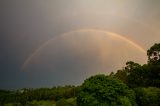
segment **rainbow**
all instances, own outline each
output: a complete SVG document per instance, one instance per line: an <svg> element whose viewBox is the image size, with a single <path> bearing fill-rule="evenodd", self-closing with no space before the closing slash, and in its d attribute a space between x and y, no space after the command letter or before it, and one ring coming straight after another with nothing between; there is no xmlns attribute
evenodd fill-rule
<svg viewBox="0 0 160 106"><path fill-rule="evenodd" d="M94 32L92 33L96 32L100 32L106 34L106 36L109 36L117 38L122 40L126 42L136 48L141 52L145 54L146 52L142 47L131 40L119 34L112 32L103 30L95 29L77 29L79 30L70 31L66 33L64 33L61 35L60 35L61 37L70 35L71 34L76 33L80 32L78 33L83 32ZM34 56L36 56L39 51L40 53L40 49L41 50L50 43L55 40L55 38L59 37L60 36L56 36L46 42L44 43L38 48L26 59L21 68L21 70L24 70L27 66Z"/></svg>

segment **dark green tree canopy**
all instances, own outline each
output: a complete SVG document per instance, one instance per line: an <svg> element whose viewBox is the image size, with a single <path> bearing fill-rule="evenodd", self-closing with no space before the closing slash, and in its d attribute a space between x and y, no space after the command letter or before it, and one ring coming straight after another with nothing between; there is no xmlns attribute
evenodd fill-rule
<svg viewBox="0 0 160 106"><path fill-rule="evenodd" d="M97 76L93 76L85 80L81 87L81 91L79 93L77 97L77 106L130 106L135 105L134 100L135 99L134 92L131 90L121 81L115 78L110 76L100 75L95 75Z"/></svg>

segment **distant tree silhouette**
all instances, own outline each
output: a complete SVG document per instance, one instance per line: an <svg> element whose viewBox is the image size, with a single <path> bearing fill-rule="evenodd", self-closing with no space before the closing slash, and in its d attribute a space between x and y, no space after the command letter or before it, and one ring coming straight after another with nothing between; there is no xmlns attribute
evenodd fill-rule
<svg viewBox="0 0 160 106"><path fill-rule="evenodd" d="M154 44L147 52L148 58L148 63L151 64L160 64L160 43L158 43Z"/></svg>

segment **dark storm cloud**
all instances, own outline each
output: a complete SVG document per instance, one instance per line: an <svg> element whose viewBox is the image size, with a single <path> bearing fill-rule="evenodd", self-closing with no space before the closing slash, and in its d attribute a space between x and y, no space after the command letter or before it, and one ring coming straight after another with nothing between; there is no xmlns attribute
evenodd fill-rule
<svg viewBox="0 0 160 106"><path fill-rule="evenodd" d="M131 39L141 46L146 49L154 43L159 42L160 36L160 30L159 32L160 24L160 10L159 6L160 2L159 0L83 0L79 1L75 0L11 0L0 0L0 14L1 12L0 21L0 60L0 84L1 82L0 88L9 88L7 89L26 87L30 87L49 86L61 84L75 84L82 81L86 76L87 71L81 71L88 69L81 66L77 62L78 66L74 63L74 58L69 58L70 52L57 55L59 57L55 64L58 64L54 68L57 74L55 75L54 71L46 71L51 70L47 62L53 62L54 64L56 58L50 59L50 61L48 56L45 64L40 62L43 67L45 71L38 74L39 66L33 65L28 66L29 72L24 72L20 70L24 62L34 51L44 43L55 36L58 36L66 32L73 30L87 28L100 29L107 30L121 34L126 37ZM80 57L80 62L84 62L83 66L88 63L95 65L97 64L89 61L91 59L84 59L84 57ZM62 52L66 52L64 45L61 47L57 46L57 48L61 48ZM65 70L69 70L69 72L62 73L61 74L61 70ZM75 73L71 74L75 69L77 69ZM72 52L72 57L74 54ZM30 73L33 72L33 75ZM52 53L54 52L48 51Z"/></svg>

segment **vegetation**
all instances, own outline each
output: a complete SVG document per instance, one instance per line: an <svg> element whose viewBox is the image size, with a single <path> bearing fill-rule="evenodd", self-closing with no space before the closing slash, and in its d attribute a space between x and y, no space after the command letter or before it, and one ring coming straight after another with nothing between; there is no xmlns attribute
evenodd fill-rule
<svg viewBox="0 0 160 106"><path fill-rule="evenodd" d="M0 90L0 106L160 106L160 43L152 46L147 52L148 59L148 63L143 65L141 65L132 61L127 62L125 67L124 68L119 70L115 73L112 72L109 76L104 75L98 75L92 76L84 81L84 83L80 86L74 87L76 86L69 86L48 88L30 89L22 89L14 91Z"/></svg>

